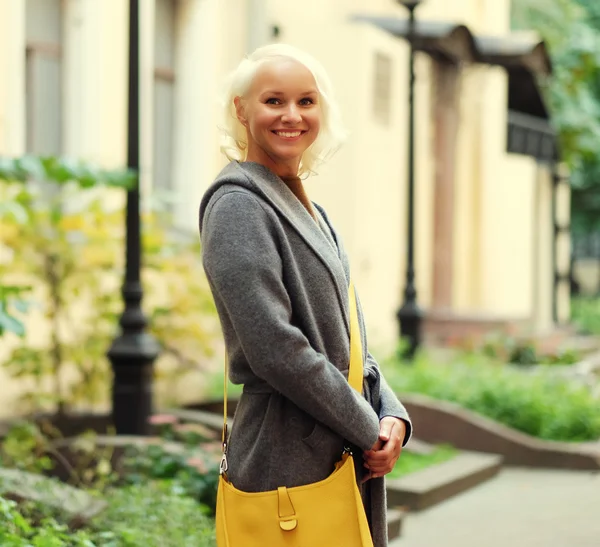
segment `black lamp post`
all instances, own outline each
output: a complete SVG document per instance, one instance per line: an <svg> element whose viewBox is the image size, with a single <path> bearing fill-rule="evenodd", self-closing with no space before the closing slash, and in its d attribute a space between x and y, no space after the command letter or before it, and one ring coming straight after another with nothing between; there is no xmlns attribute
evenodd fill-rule
<svg viewBox="0 0 600 547"><path fill-rule="evenodd" d="M141 307L143 291L140 279L140 204L139 176L137 175L137 184L127 192L126 225L126 271L122 292L124 303L124 310L120 319L121 333L113 342L108 354L114 372L112 400L113 419L117 433L143 435L149 431L148 419L152 410L153 363L159 353L159 346L155 339L145 331L147 321ZM129 45L128 135L128 167L137 174L139 170L139 9L138 0L130 0Z"/></svg>
<svg viewBox="0 0 600 547"><path fill-rule="evenodd" d="M403 303L397 314L400 326L400 335L410 343L405 354L409 358L413 356L420 343L422 313L417 304L417 294L415 284L414 253L414 211L415 205L414 200L415 172L414 168L415 158L414 152L415 116L414 108L415 82L415 49L414 45L415 23L415 10L422 0L399 0L399 2L409 10L409 29L408 34L410 46L409 73L409 123L408 146L408 211L407 234L407 260L406 281Z"/></svg>

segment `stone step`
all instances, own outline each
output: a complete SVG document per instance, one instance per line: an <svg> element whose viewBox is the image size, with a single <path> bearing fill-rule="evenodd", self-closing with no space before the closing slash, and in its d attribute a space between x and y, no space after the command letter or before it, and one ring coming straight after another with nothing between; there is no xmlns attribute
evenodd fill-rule
<svg viewBox="0 0 600 547"><path fill-rule="evenodd" d="M398 509L388 509L387 517L388 533L388 537L389 541L399 538L401 536L403 519L406 513L404 510Z"/></svg>
<svg viewBox="0 0 600 547"><path fill-rule="evenodd" d="M476 486L492 478L500 471L503 461L502 456L481 453L461 452L452 459L398 479L391 479L387 481L388 508L402 507L414 511L420 511L442 502L458 494Z"/></svg>
<svg viewBox="0 0 600 547"><path fill-rule="evenodd" d="M436 446L425 442L418 439L413 436L410 439L404 448L403 447L403 452L410 452L414 454L423 455L429 455L436 451Z"/></svg>
<svg viewBox="0 0 600 547"><path fill-rule="evenodd" d="M43 476L15 469L0 468L0 495L8 499L19 502L28 501L33 501L62 512L67 516L70 526L76 528L86 523L104 510L108 505L105 500L94 497L85 491Z"/></svg>

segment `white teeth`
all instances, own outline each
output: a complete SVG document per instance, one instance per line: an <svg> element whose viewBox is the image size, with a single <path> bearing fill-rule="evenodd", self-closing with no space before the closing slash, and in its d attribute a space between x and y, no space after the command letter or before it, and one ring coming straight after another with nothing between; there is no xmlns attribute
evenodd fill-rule
<svg viewBox="0 0 600 547"><path fill-rule="evenodd" d="M300 136L301 132L302 131L298 131L296 132L276 132L277 135L280 136L287 138L292 138Z"/></svg>

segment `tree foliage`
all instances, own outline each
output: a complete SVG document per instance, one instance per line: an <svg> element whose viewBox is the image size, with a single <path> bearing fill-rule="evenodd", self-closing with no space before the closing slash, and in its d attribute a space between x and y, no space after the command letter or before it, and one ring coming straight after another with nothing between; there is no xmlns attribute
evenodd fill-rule
<svg viewBox="0 0 600 547"><path fill-rule="evenodd" d="M600 228L600 142L597 137L600 133L600 3L596 0L513 0L512 11L512 25L514 30L535 29L546 42L550 50L554 71L545 89L547 100L551 110L553 122L559 133L562 156L570 168L573 193L573 230L578 231L587 231Z"/></svg>
<svg viewBox="0 0 600 547"><path fill-rule="evenodd" d="M78 405L101 403L108 399L110 367L105 353L116 333L122 302L119 292L124 266L124 190L136 182L130 171L102 171L86 164L59 158L24 157L13 159L0 159L0 203L4 204L5 213L0 215L0 334L22 336L11 342L12 349L0 363L12 377L27 381L31 387L23 399L31 410L54 408L61 414ZM149 329L161 345L162 353L157 363L157 378L168 381L203 370L203 359L211 355L214 334L218 333L213 302L199 262L199 245L196 238L175 237L167 228L168 223L157 213L143 215L142 243L144 258L141 274L146 290L145 304L150 324ZM29 316L17 316L25 310L25 296L33 309Z"/></svg>

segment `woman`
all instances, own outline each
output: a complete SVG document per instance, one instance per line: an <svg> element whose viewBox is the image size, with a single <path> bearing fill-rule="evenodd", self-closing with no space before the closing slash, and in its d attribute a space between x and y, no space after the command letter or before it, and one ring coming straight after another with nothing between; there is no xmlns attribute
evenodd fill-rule
<svg viewBox="0 0 600 547"><path fill-rule="evenodd" d="M351 444L360 464L357 474L375 546L387 546L386 506L383 476L392 469L412 430L406 411L385 382L373 357L368 353L362 315L359 311L364 358L364 387L362 396L350 387L345 376L349 361L349 264L340 239L327 218L324 210L309 200L300 177L309 174L342 143L344 135L328 77L321 65L308 55L287 45L270 45L257 50L240 64L228 81L225 134L222 149L230 161L204 196L200 208L200 228L203 247L203 262L223 328L230 365L230 380L244 386L228 445L229 480L240 490L256 492L313 483L329 476L340 457L345 441Z"/></svg>

